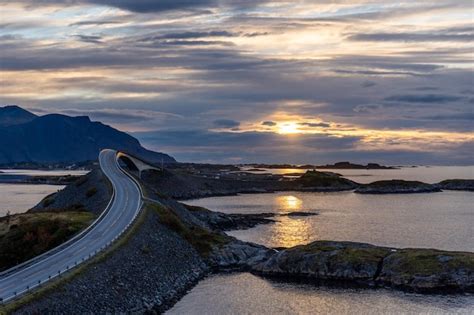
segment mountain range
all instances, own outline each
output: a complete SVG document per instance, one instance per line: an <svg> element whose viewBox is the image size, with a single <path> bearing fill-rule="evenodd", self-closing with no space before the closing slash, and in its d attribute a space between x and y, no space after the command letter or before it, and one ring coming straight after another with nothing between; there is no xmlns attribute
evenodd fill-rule
<svg viewBox="0 0 474 315"><path fill-rule="evenodd" d="M120 150L141 158L150 162L175 163L175 159L169 155L148 150L142 146L137 139L126 133L113 128L100 122L91 121L88 116L80 116L74 117L57 114L38 116L16 105L0 107L0 164L20 163L24 162L43 163L70 163L96 160L100 151L105 148Z"/></svg>

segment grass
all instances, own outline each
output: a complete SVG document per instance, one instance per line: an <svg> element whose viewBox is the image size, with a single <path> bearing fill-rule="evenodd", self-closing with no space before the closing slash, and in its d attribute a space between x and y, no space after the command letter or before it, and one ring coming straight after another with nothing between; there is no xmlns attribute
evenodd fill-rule
<svg viewBox="0 0 474 315"><path fill-rule="evenodd" d="M90 198L96 194L98 190L97 189L96 187L93 187L89 188L86 192L86 197L89 198Z"/></svg>
<svg viewBox="0 0 474 315"><path fill-rule="evenodd" d="M313 253L315 254L325 252L338 251L332 258L334 262L349 262L354 264L363 263L377 263L387 255L390 251L388 248L372 246L352 246L345 244L340 244L328 241L317 241L306 245L296 246L292 251L298 252Z"/></svg>
<svg viewBox="0 0 474 315"><path fill-rule="evenodd" d="M3 218L0 222L0 270L4 270L38 255L61 244L86 227L91 223L95 216L91 212L51 212L29 213L14 215L9 218Z"/></svg>
<svg viewBox="0 0 474 315"><path fill-rule="evenodd" d="M182 223L178 216L169 208L165 206L153 205L153 209L158 213L160 222L175 232L192 245L202 256L207 257L212 251L215 246L219 247L228 243L229 239L224 235L212 232L198 226L191 226L189 227Z"/></svg>
<svg viewBox="0 0 474 315"><path fill-rule="evenodd" d="M462 252L450 252L431 249L402 249L390 255L391 260L395 262L393 269L397 271L401 274L407 276L419 275L420 276L427 276L455 269L465 269L474 272L474 253Z"/></svg>
<svg viewBox="0 0 474 315"><path fill-rule="evenodd" d="M11 302L6 305L0 306L0 315L9 314L23 306L28 304L61 288L66 284L84 272L89 268L105 260L116 250L127 243L130 238L137 230L146 219L149 209L148 205L140 214L132 227L114 243L111 246L88 261L69 271L65 274L44 284L39 288Z"/></svg>

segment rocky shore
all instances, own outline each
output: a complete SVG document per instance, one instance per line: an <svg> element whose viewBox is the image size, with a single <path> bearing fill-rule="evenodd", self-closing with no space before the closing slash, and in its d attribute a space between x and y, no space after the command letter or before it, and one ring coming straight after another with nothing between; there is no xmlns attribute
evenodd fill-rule
<svg viewBox="0 0 474 315"><path fill-rule="evenodd" d="M446 180L439 182L441 183L436 184L440 189L445 190L453 190L470 191L474 191L474 180L460 179L449 179L451 180Z"/></svg>
<svg viewBox="0 0 474 315"><path fill-rule="evenodd" d="M158 181L156 173L154 181L145 181L146 194L152 194L158 203L147 202L147 209L129 236L122 240L123 244L81 270L78 274L30 302L15 309L16 314L71 313L161 313L170 307L193 286L210 272L226 272L230 270L246 271L267 277L276 277L290 281L305 281L317 284L323 283L378 287L386 287L423 293L474 292L474 253L440 251L429 249L399 249L349 242L319 241L304 245L281 249L272 249L261 245L240 241L225 234L225 230L250 228L259 224L271 224L277 216L269 213L247 215L237 214L225 214L183 204L163 193L163 185L153 186ZM67 201L82 204L83 208L95 213L111 193L99 170L88 174L58 193L46 198L33 211L39 211L71 208ZM360 188L358 184L330 173L311 171L292 183L302 189L312 190L316 187L330 190L335 188L354 189ZM212 191L214 186L199 186L205 182L191 182L190 187L196 191L203 187ZM277 215L314 215L317 213L297 212ZM183 187L170 186L167 192L171 192L173 187L183 191ZM181 180L165 174L174 183ZM94 194L88 193L93 187L97 190ZM282 188L289 184L283 181Z"/></svg>
<svg viewBox="0 0 474 315"><path fill-rule="evenodd" d="M326 241L317 241L306 245L298 246L280 251L270 256L270 258L256 263L252 263L250 267L251 271L261 275L319 283L339 283L353 285L387 287L422 293L474 292L474 253L442 251L430 249L401 249L381 247L362 243Z"/></svg>
<svg viewBox="0 0 474 315"><path fill-rule="evenodd" d="M395 194L418 193L422 193L439 192L442 190L436 185L432 185L417 181L393 180L386 180L382 181L378 181L365 185L361 185L355 189L354 193L367 194Z"/></svg>

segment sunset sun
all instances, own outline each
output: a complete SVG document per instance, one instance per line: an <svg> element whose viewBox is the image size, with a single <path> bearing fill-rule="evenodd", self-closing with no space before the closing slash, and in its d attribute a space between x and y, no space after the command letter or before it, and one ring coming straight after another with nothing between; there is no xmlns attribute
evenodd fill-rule
<svg viewBox="0 0 474 315"><path fill-rule="evenodd" d="M278 133L283 134L295 134L300 132L300 131L297 124L293 122L287 122L278 125Z"/></svg>

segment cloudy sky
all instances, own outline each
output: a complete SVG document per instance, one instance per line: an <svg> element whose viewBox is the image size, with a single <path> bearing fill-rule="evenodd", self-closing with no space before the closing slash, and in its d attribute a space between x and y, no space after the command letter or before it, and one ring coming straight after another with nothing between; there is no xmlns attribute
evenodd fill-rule
<svg viewBox="0 0 474 315"><path fill-rule="evenodd" d="M404 1L370 0L339 1L191 0L32 0L0 1L0 104L17 104L40 114L55 112L71 115L86 115L135 135L146 147L171 154L181 161L326 163L343 160L397 164L472 164L474 148L474 51L473 0Z"/></svg>

